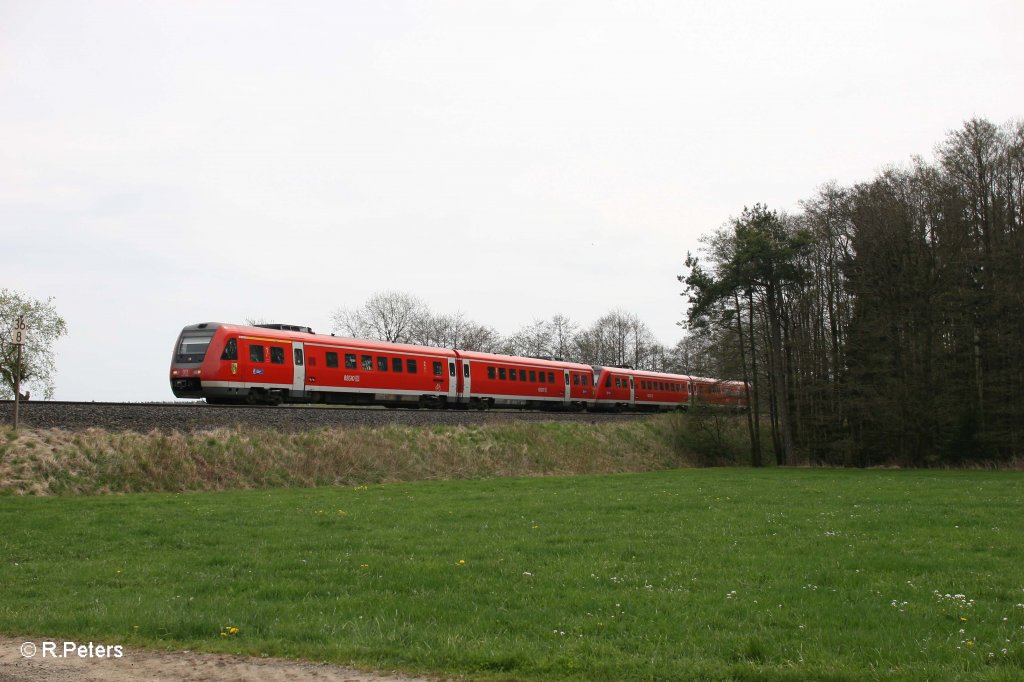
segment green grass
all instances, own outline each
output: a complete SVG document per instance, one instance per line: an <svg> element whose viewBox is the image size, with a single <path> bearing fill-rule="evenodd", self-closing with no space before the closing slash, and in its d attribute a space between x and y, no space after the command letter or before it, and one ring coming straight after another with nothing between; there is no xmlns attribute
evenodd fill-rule
<svg viewBox="0 0 1024 682"><path fill-rule="evenodd" d="M30 637L52 636L125 645L262 654L494 679L730 679L771 680L956 679L1017 680L1024 677L1024 491L1019 473L983 471L949 472L716 469L605 476L407 483L371 487L59 498L4 497L0 503L0 631Z"/></svg>

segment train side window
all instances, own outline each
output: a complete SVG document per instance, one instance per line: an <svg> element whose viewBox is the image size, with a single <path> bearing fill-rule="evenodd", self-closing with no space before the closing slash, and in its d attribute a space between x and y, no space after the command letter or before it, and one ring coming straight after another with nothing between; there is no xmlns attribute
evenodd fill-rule
<svg viewBox="0 0 1024 682"><path fill-rule="evenodd" d="M620 383L620 379L617 377L615 377L614 380L614 384L615 388L619 388L621 387Z"/></svg>
<svg viewBox="0 0 1024 682"><path fill-rule="evenodd" d="M499 380L506 380L507 378L506 368L499 368L498 370L498 374Z"/></svg>
<svg viewBox="0 0 1024 682"><path fill-rule="evenodd" d="M548 378L548 382L554 384L555 382L554 373L552 372L548 372L547 374Z"/></svg>
<svg viewBox="0 0 1024 682"><path fill-rule="evenodd" d="M629 381L629 387L631 390L634 389L634 380L631 376L628 381Z"/></svg>
<svg viewBox="0 0 1024 682"><path fill-rule="evenodd" d="M238 353L237 338L230 338L227 342L221 357L222 360L238 360Z"/></svg>
<svg viewBox="0 0 1024 682"><path fill-rule="evenodd" d="M433 374L436 376L443 376L443 363L439 361L433 361Z"/></svg>
<svg viewBox="0 0 1024 682"><path fill-rule="evenodd" d="M565 374L564 376L565 384L567 387L570 383L570 378L568 374Z"/></svg>
<svg viewBox="0 0 1024 682"><path fill-rule="evenodd" d="M605 386L609 388L611 387L612 383L612 379L610 376L606 378L606 381Z"/></svg>
<svg viewBox="0 0 1024 682"><path fill-rule="evenodd" d="M264 347L260 345L250 345L250 361L262 363L265 359Z"/></svg>
<svg viewBox="0 0 1024 682"><path fill-rule="evenodd" d="M303 350L295 347L294 352L294 364L297 366L302 366L304 363Z"/></svg>
<svg viewBox="0 0 1024 682"><path fill-rule="evenodd" d="M377 356L377 367L378 371L384 372L388 372L388 361L387 357L381 356Z"/></svg>
<svg viewBox="0 0 1024 682"><path fill-rule="evenodd" d="M509 370L509 377L511 381L518 381L517 370L513 368Z"/></svg>
<svg viewBox="0 0 1024 682"><path fill-rule="evenodd" d="M449 373L450 377L455 377L456 375L456 370L454 361L449 361Z"/></svg>
<svg viewBox="0 0 1024 682"><path fill-rule="evenodd" d="M529 381L532 382L536 383L537 382L537 378L536 371L534 370L530 370L529 373Z"/></svg>
<svg viewBox="0 0 1024 682"><path fill-rule="evenodd" d="M465 363L463 365L463 374L465 378L470 378L470 365Z"/></svg>
<svg viewBox="0 0 1024 682"><path fill-rule="evenodd" d="M363 371L373 371L373 359L371 355L361 355L361 367Z"/></svg>
<svg viewBox="0 0 1024 682"><path fill-rule="evenodd" d="M581 380L582 385L585 387L589 385L588 381L588 376L586 375L582 375Z"/></svg>
<svg viewBox="0 0 1024 682"><path fill-rule="evenodd" d="M417 361L414 359L407 359L406 363L406 367L407 373L413 374L417 373Z"/></svg>
<svg viewBox="0 0 1024 682"><path fill-rule="evenodd" d="M573 375L573 384L577 386L581 385L580 384L580 375Z"/></svg>
<svg viewBox="0 0 1024 682"><path fill-rule="evenodd" d="M495 379L496 377L496 369L493 367L488 367L487 370L487 375L488 379Z"/></svg>
<svg viewBox="0 0 1024 682"><path fill-rule="evenodd" d="M279 347L270 347L270 360L272 364L284 364L284 360L285 356L284 349Z"/></svg>
<svg viewBox="0 0 1024 682"><path fill-rule="evenodd" d="M347 353L345 356L345 369L357 369L357 359L356 354Z"/></svg>
<svg viewBox="0 0 1024 682"><path fill-rule="evenodd" d="M329 351L325 353L325 363L327 368L336 368L339 366L338 361L338 353Z"/></svg>
<svg viewBox="0 0 1024 682"><path fill-rule="evenodd" d="M539 377L539 382L542 383L546 383L546 377L544 372L542 371L541 371L538 373Z"/></svg>
<svg viewBox="0 0 1024 682"><path fill-rule="evenodd" d="M403 364L401 358L392 358L392 371L394 372L401 373L403 370Z"/></svg>

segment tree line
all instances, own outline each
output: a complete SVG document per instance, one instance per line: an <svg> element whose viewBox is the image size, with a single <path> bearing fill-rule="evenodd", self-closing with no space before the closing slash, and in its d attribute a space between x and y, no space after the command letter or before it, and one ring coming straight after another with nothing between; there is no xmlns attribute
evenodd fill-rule
<svg viewBox="0 0 1024 682"><path fill-rule="evenodd" d="M492 327L475 322L461 313L450 314L433 312L423 300L411 294L397 291L383 291L373 295L359 308L337 310L332 317L333 331L349 336L394 342L532 357L548 357L594 365L625 366L656 371L685 373L687 369L676 350L659 343L648 325L635 314L614 309L585 328L564 314L556 314L551 319L537 319L506 337Z"/></svg>
<svg viewBox="0 0 1024 682"><path fill-rule="evenodd" d="M1000 126L975 118L949 134L937 147L934 162L916 158L906 167L888 168L869 181L847 187L827 183L790 215L757 204L703 239L703 249L685 260L688 337L680 345L708 375L747 379L752 408L747 417L753 464L761 464L763 451L781 464L812 462L864 466L888 463L922 466L1009 460L1024 454L1024 120Z"/></svg>

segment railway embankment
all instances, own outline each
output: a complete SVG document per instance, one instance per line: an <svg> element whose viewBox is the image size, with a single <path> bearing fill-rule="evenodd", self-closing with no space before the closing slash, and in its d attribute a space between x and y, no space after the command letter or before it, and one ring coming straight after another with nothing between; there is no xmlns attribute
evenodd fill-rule
<svg viewBox="0 0 1024 682"><path fill-rule="evenodd" d="M642 419L597 421L507 420L475 424L386 425L287 429L248 425L219 426L203 429L114 430L96 427L81 429L27 427L15 432L7 428L0 439L0 495L77 495L326 486L331 485L358 486L402 481L640 472L685 467L697 461L686 441L686 418L682 415L657 415Z"/></svg>
<svg viewBox="0 0 1024 682"><path fill-rule="evenodd" d="M116 431L140 431L188 432L222 428L258 428L288 431L306 431L311 429L391 426L476 425L512 422L566 422L601 423L642 419L641 415L626 413L553 413L507 410L477 411L298 406L231 406L209 405L199 402L139 403L29 401L20 404L20 424L28 428L78 430L100 428ZM0 401L0 420L7 426L13 422L13 402Z"/></svg>

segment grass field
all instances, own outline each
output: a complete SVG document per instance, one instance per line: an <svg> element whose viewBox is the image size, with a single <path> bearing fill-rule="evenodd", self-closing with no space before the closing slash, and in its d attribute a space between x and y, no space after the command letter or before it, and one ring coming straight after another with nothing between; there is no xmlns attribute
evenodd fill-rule
<svg viewBox="0 0 1024 682"><path fill-rule="evenodd" d="M946 679L1019 680L1024 676L1024 479L1015 473L878 471L695 469L642 474L412 483L359 487L88 497L0 497L0 631L30 637L52 636L137 647L182 648L295 657L490 679L777 679L781 680Z"/></svg>

